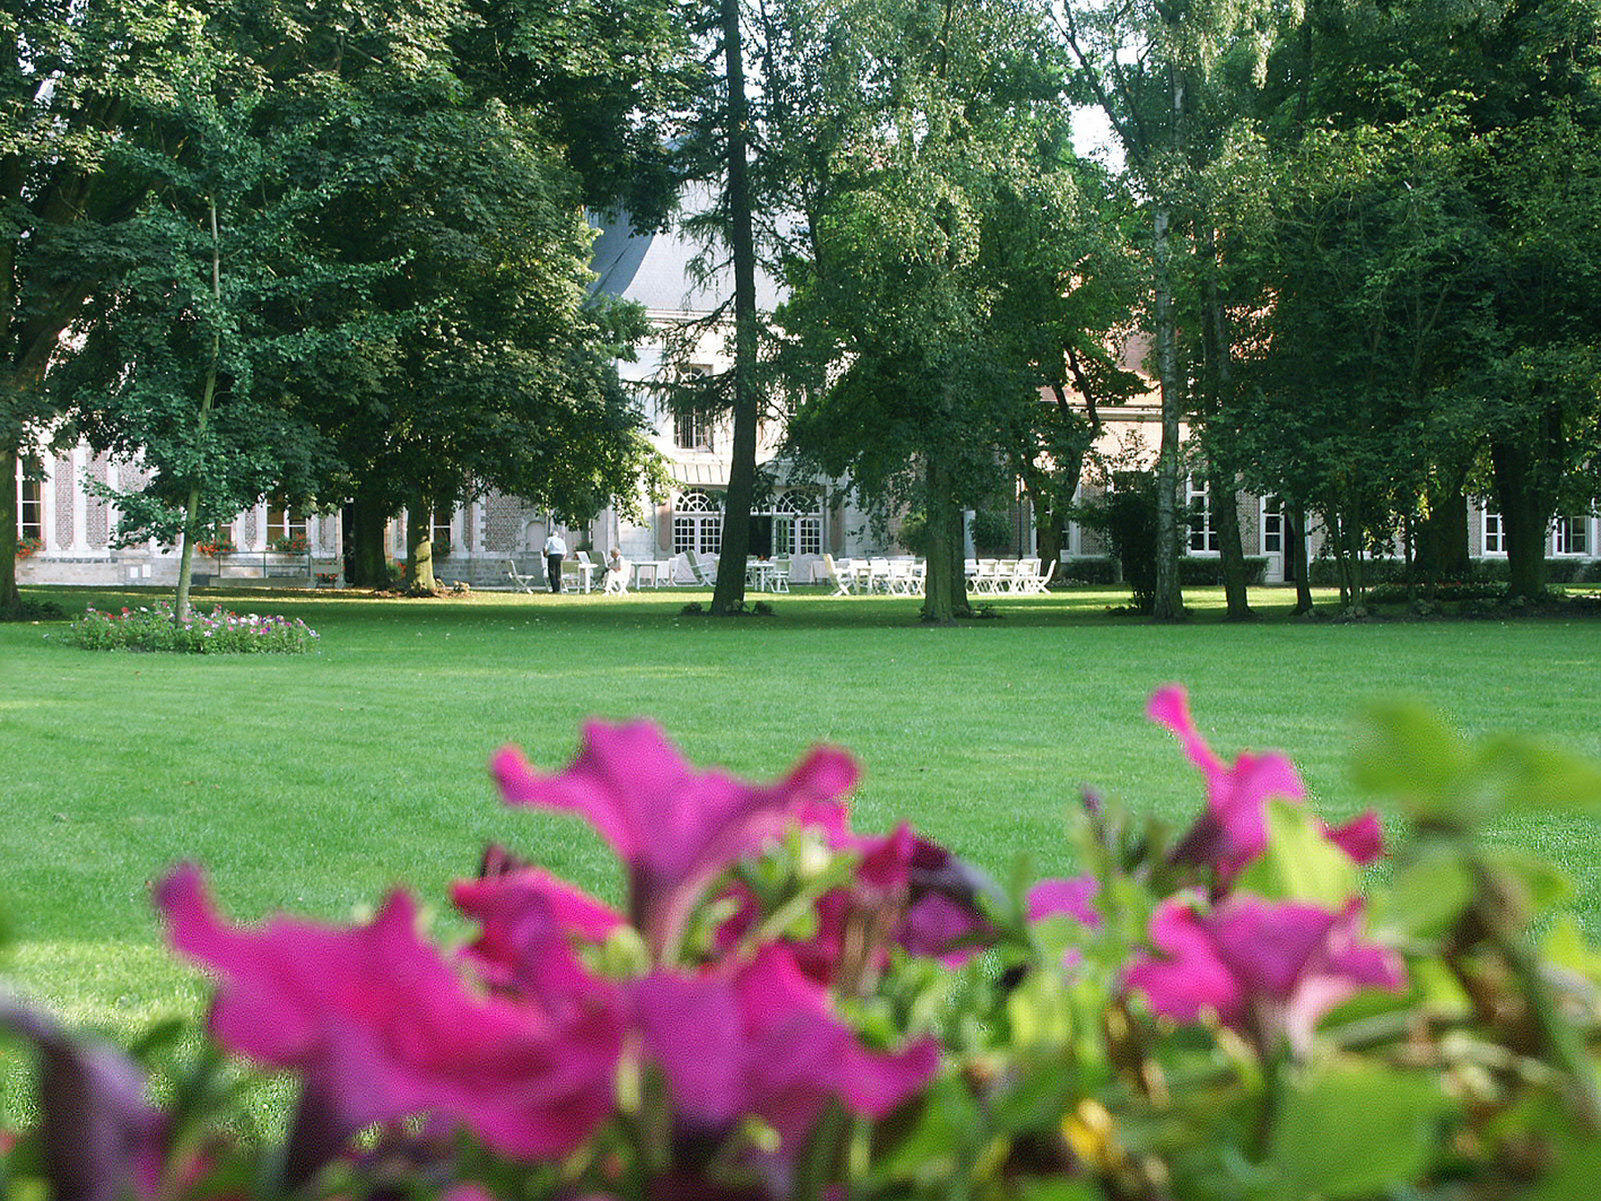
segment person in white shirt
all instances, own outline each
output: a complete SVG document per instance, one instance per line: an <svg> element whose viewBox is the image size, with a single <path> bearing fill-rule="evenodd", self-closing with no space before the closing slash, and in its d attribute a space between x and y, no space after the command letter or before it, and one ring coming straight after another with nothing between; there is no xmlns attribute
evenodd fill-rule
<svg viewBox="0 0 1601 1201"><path fill-rule="evenodd" d="M567 545L559 533L553 529L547 538L543 548L546 561L549 588L552 593L560 593L562 589L561 573L563 560L567 553Z"/></svg>

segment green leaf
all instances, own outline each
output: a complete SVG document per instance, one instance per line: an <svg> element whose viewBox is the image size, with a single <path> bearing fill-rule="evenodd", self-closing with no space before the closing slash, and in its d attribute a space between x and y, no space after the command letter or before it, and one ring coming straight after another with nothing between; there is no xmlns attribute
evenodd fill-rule
<svg viewBox="0 0 1601 1201"><path fill-rule="evenodd" d="M1436 1080L1430 1074L1401 1072L1361 1061L1330 1063L1285 1091L1268 1158L1279 1174L1282 1197L1316 1196L1333 1200L1370 1196L1415 1180L1430 1168L1436 1122L1450 1107Z"/></svg>
<svg viewBox="0 0 1601 1201"><path fill-rule="evenodd" d="M926 1092L907 1132L879 1159L876 1170L893 1179L926 1178L933 1174L949 1174L959 1161L960 1152L971 1140L979 1128L981 1117L976 1102L958 1076L944 1076Z"/></svg>
<svg viewBox="0 0 1601 1201"><path fill-rule="evenodd" d="M1572 882L1559 869L1542 858L1517 848L1501 847L1485 847L1481 854L1488 866L1520 890L1529 917L1534 917L1547 910L1571 900L1575 892Z"/></svg>
<svg viewBox="0 0 1601 1201"><path fill-rule="evenodd" d="M1328 839L1319 820L1304 807L1290 802L1276 800L1268 802L1266 813L1268 840L1265 852L1238 877L1235 887L1256 893L1270 900L1298 900L1338 909L1358 890L1358 868L1348 855Z"/></svg>
<svg viewBox="0 0 1601 1201"><path fill-rule="evenodd" d="M1017 1181L1015 1195L1019 1201L1102 1201L1104 1195L1100 1189L1088 1181L1053 1177L1049 1178L1023 1178Z"/></svg>
<svg viewBox="0 0 1601 1201"><path fill-rule="evenodd" d="M1590 946L1578 924L1571 915L1565 914L1556 918L1542 943L1541 955L1548 963L1571 971L1601 986L1601 953Z"/></svg>
<svg viewBox="0 0 1601 1201"><path fill-rule="evenodd" d="M1430 938L1443 934L1473 899L1477 888L1472 873L1459 855L1449 847L1434 845L1425 850L1399 871L1380 899L1381 911L1376 920L1380 925L1409 937Z"/></svg>
<svg viewBox="0 0 1601 1201"><path fill-rule="evenodd" d="M1559 748L1529 738L1501 737L1488 740L1482 745L1480 756L1481 768L1499 798L1512 806L1552 809L1601 809L1601 766Z"/></svg>
<svg viewBox="0 0 1601 1201"><path fill-rule="evenodd" d="M1352 776L1360 788L1401 801L1415 819L1436 816L1452 808L1472 763L1472 755L1461 737L1432 712L1420 704L1399 702L1374 707L1366 716L1359 729L1353 756Z"/></svg>

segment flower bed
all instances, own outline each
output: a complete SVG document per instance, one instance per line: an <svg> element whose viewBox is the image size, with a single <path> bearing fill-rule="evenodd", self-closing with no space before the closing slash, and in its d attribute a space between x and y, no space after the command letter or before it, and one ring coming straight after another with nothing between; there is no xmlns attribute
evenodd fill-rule
<svg viewBox="0 0 1601 1201"><path fill-rule="evenodd" d="M1392 799L1411 824L1384 888L1364 896L1359 867L1381 855L1383 836L1373 812L1331 827L1309 810L1297 769L1280 753L1216 755L1194 726L1181 688L1154 695L1148 715L1172 730L1204 782L1205 806L1187 830L1170 830L1087 793L1074 821L1084 875L1000 885L904 824L881 836L853 831L846 802L859 770L845 751L818 747L772 785L693 768L650 724L591 725L571 766L547 775L508 747L491 764L507 804L579 814L612 846L624 866L625 904L617 910L496 846L450 896L473 930L463 946L428 939L412 896L396 890L366 923L343 928L283 917L244 927L220 917L198 867L178 867L155 890L175 947L217 979L209 1032L229 1052L299 1077L299 1101L282 1144L239 1136L226 1071L212 1054L181 1060L152 1107L131 1060L75 1039L34 1011L0 1000L0 1019L44 1049L41 1129L25 1132L5 1165L14 1190L97 1182L96 1197L360 1197L801 1201L960 1197L1028 1201L1587 1197L1601 1162L1595 1054L1601 960L1572 923L1546 912L1562 891L1550 867L1477 837L1502 808L1601 806L1601 771L1536 744L1502 738L1471 746L1424 714L1401 708L1374 717L1357 754L1358 782Z"/></svg>
<svg viewBox="0 0 1601 1201"><path fill-rule="evenodd" d="M272 615L240 614L216 606L209 613L193 612L186 622L176 622L172 602L161 601L112 613L89 608L60 637L63 642L88 650L119 650L211 654L279 653L292 654L305 653L317 646L318 634L301 620Z"/></svg>

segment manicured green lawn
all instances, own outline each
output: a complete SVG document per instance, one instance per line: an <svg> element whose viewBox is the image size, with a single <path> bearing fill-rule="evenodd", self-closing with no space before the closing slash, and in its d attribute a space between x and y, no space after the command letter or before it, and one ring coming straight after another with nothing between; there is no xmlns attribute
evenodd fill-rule
<svg viewBox="0 0 1601 1201"><path fill-rule="evenodd" d="M251 918L278 907L345 918L404 880L441 907L445 882L472 869L482 844L497 839L594 889L614 894L616 879L605 849L574 820L501 808L483 768L495 747L512 740L547 768L567 761L584 717L652 716L696 759L772 778L817 739L851 746L866 768L856 807L858 827L882 830L901 817L999 873L1025 852L1046 872L1068 868L1062 816L1086 782L1145 807L1180 817L1201 804L1199 780L1167 734L1142 719L1145 696L1162 681L1187 681L1200 724L1221 751L1276 745L1292 752L1326 816L1343 817L1364 804L1343 778L1350 717L1371 697L1407 692L1432 702L1468 731L1533 730L1601 757L1601 622L1574 620L1227 626L1217 620L1218 597L1195 592L1200 618L1179 628L1105 616L1116 594L1087 591L997 602L1006 619L919 629L909 599L778 597L776 617L725 622L677 615L699 593L666 591L625 598L482 595L448 602L378 601L333 595L216 594L233 607L299 615L323 632L321 651L308 657L188 658L81 653L44 638L51 626L0 625L0 796L7 839L0 905L16 935L6 973L76 1021L121 1028L196 1002L199 986L163 952L147 900L150 883L181 857L205 863L229 912ZM1582 818L1546 819L1504 831L1559 859L1580 885L1580 910L1593 931L1601 928L1597 825ZM139 604L153 594L36 592L69 606ZM1266 591L1258 599L1269 613L1289 596Z"/></svg>

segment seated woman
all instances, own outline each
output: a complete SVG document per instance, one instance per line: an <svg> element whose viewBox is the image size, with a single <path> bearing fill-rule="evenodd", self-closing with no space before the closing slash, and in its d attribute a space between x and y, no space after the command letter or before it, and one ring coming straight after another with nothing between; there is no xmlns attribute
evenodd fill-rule
<svg viewBox="0 0 1601 1201"><path fill-rule="evenodd" d="M627 581L628 563L622 557L618 548L612 547L607 560L604 593L626 594L627 590Z"/></svg>

